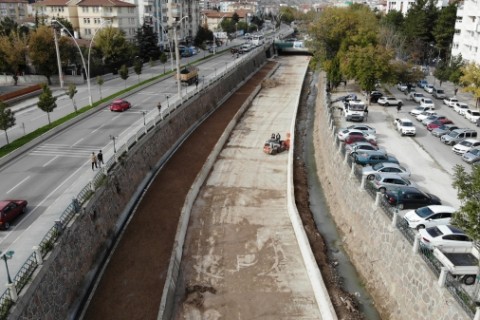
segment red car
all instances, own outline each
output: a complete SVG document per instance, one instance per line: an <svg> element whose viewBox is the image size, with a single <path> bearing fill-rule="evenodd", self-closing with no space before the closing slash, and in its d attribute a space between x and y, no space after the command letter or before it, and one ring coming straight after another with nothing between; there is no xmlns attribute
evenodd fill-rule
<svg viewBox="0 0 480 320"><path fill-rule="evenodd" d="M375 140L371 139L366 139L365 137L361 136L354 135L350 135L344 140L345 144L351 144L357 142L367 142L375 146L377 146L377 142Z"/></svg>
<svg viewBox="0 0 480 320"><path fill-rule="evenodd" d="M114 100L110 106L109 107L110 111L118 112L122 112L131 108L131 104L127 101L126 100L118 99L119 100Z"/></svg>
<svg viewBox="0 0 480 320"><path fill-rule="evenodd" d="M10 227L10 222L14 219L21 214L26 212L27 201L23 200L0 200L0 227L6 230Z"/></svg>
<svg viewBox="0 0 480 320"><path fill-rule="evenodd" d="M431 131L437 128L438 128L444 124L443 122L439 120L434 120L436 121L430 122L427 126L427 130Z"/></svg>

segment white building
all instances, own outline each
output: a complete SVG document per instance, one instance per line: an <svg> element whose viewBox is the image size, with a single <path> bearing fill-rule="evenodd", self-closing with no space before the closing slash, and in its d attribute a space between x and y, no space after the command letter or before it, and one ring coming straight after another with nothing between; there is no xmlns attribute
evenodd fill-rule
<svg viewBox="0 0 480 320"><path fill-rule="evenodd" d="M458 56L460 53L465 61L472 62L480 65L480 54L479 50L480 42L480 4L475 0L466 0L459 3L457 11L457 18L455 26L455 32L452 45L452 56Z"/></svg>
<svg viewBox="0 0 480 320"><path fill-rule="evenodd" d="M386 11L387 14L389 11L394 10L400 12L405 16L407 12L412 6L417 1L413 0L387 0ZM436 6L437 8L441 8L449 5L449 0L436 0Z"/></svg>

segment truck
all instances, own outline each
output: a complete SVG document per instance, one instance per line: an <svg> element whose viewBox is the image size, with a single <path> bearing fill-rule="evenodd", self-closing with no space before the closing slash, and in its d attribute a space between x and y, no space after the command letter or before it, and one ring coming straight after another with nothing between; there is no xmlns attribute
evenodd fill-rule
<svg viewBox="0 0 480 320"><path fill-rule="evenodd" d="M394 121L394 125L397 131L403 136L415 136L416 134L416 129L414 125L411 120L404 118L401 119L397 118Z"/></svg>
<svg viewBox="0 0 480 320"><path fill-rule="evenodd" d="M364 102L360 100L351 100L349 101L344 103L344 112L346 121L358 121L362 122L364 119L366 106Z"/></svg>
<svg viewBox="0 0 480 320"><path fill-rule="evenodd" d="M189 66L185 66L180 72L180 80L182 84L190 85L198 81L198 69L197 67Z"/></svg>
<svg viewBox="0 0 480 320"><path fill-rule="evenodd" d="M445 247L440 249L436 247L433 251L434 255L451 274L466 285L471 285L475 283L480 270L479 263L479 250L474 246L465 248Z"/></svg>

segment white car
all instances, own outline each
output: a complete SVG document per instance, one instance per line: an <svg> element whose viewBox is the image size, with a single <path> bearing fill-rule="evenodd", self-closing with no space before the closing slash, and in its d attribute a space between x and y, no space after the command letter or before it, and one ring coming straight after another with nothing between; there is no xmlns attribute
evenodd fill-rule
<svg viewBox="0 0 480 320"><path fill-rule="evenodd" d="M429 107L433 109L435 109L435 106L433 100L429 98L422 98L420 101L420 106L423 107Z"/></svg>
<svg viewBox="0 0 480 320"><path fill-rule="evenodd" d="M427 228L440 225L446 225L450 224L453 213L457 210L452 207L443 205L431 205L429 206L421 207L417 209L407 212L404 217L410 228L420 229Z"/></svg>
<svg viewBox="0 0 480 320"><path fill-rule="evenodd" d="M416 116L416 119L421 122L425 119L431 116L436 115L438 114L436 112L432 110L427 110L429 111L426 111Z"/></svg>
<svg viewBox="0 0 480 320"><path fill-rule="evenodd" d="M402 106L403 104L401 100L396 98L397 97L392 97L382 96L384 97L380 97L377 102L379 105L386 106Z"/></svg>
<svg viewBox="0 0 480 320"><path fill-rule="evenodd" d="M424 89L426 92L431 94L432 92L433 94L434 86L431 84L426 84L424 87Z"/></svg>
<svg viewBox="0 0 480 320"><path fill-rule="evenodd" d="M367 179L372 180L375 178L375 174L378 173L395 173L402 177L407 178L409 178L411 175L410 171L406 168L396 163L390 163L384 162L382 163L378 163L372 166L367 166L362 168L362 175L367 176Z"/></svg>
<svg viewBox="0 0 480 320"><path fill-rule="evenodd" d="M476 110L474 110L468 109L470 110L466 110L466 112L464 114L465 118L470 121L474 123L480 118L480 112Z"/></svg>
<svg viewBox="0 0 480 320"><path fill-rule="evenodd" d="M469 110L469 107L466 103L458 102L453 106L454 111L458 113L459 114L464 116L466 111Z"/></svg>
<svg viewBox="0 0 480 320"><path fill-rule="evenodd" d="M355 124L347 127L346 129L351 129L358 130L362 131L366 133L375 135L376 133L376 129L370 126L363 124Z"/></svg>
<svg viewBox="0 0 480 320"><path fill-rule="evenodd" d="M462 155L464 154L473 148L480 146L480 141L475 139L466 139L456 144L452 147L452 151L457 154Z"/></svg>
<svg viewBox="0 0 480 320"><path fill-rule="evenodd" d="M340 129L337 135L340 141L345 141L349 136L354 135L362 136L366 138L368 140L376 140L376 136L374 134L364 133L366 132L360 130L352 129L344 128L346 129Z"/></svg>
<svg viewBox="0 0 480 320"><path fill-rule="evenodd" d="M439 225L432 227L428 228L419 230L421 244L426 247L430 249L437 248L469 248L473 245L472 241L463 231L458 228L451 225Z"/></svg>
<svg viewBox="0 0 480 320"><path fill-rule="evenodd" d="M418 106L410 111L409 114L415 117L420 114L426 111L432 110L432 108L430 107L424 107Z"/></svg>
<svg viewBox="0 0 480 320"><path fill-rule="evenodd" d="M448 106L453 108L455 105L455 104L459 102L457 98L455 97L448 97L443 100L443 104L444 104Z"/></svg>
<svg viewBox="0 0 480 320"><path fill-rule="evenodd" d="M424 93L416 92L411 92L409 95L409 99L415 101L416 103L420 103L421 99L426 97L422 94Z"/></svg>

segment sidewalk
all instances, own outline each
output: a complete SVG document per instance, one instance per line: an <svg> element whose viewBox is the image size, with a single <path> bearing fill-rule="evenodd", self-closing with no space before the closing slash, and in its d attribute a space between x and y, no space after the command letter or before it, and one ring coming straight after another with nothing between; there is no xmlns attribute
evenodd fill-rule
<svg viewBox="0 0 480 320"><path fill-rule="evenodd" d="M440 81L432 75L429 75L425 77L429 83L444 90L447 96L448 97L455 96L454 91L456 87L454 84L448 81L446 82L442 82L442 84L440 87ZM458 89L456 96L460 102L467 103L471 109L476 109L476 100L472 93L468 92L464 92L461 87L457 87ZM423 89L417 87L417 92L419 89L423 94Z"/></svg>

